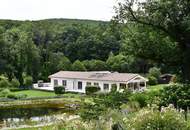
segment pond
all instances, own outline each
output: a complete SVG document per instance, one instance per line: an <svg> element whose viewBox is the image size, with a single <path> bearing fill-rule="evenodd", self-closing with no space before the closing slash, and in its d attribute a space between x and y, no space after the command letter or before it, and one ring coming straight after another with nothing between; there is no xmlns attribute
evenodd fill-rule
<svg viewBox="0 0 190 130"><path fill-rule="evenodd" d="M77 116L73 113L77 110L76 109L72 109L68 107L60 107L55 106L53 107L48 105L44 107L45 106L41 107L40 104L38 108L34 105L35 106L24 107L20 107L4 108L0 108L0 129L16 128L20 127L19 128L30 126L38 126L49 125L54 123L61 119L63 120L67 120Z"/></svg>

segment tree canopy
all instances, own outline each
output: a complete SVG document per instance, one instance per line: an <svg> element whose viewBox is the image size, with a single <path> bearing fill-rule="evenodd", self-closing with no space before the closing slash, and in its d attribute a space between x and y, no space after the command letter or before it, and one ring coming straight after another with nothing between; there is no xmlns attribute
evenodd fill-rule
<svg viewBox="0 0 190 130"><path fill-rule="evenodd" d="M168 51L172 54L173 52L178 51L178 59L172 58L168 58L167 62L171 64L176 65L180 68L179 73L183 73L182 74L184 81L190 81L190 67L189 69L190 64L189 60L190 60L190 42L189 36L190 32L189 28L190 26L189 22L190 14L190 1L186 0L157 0L147 0L143 1L137 0L125 0L124 2L119 4L118 8L116 10L118 14L115 18L120 22L124 23L127 25L132 25L136 24L137 30L138 35L134 34L136 38L132 37L131 41L130 39L131 43L137 45L137 49L138 50L135 55L151 58L152 59L153 57L163 63L166 56L167 57L169 53L165 54L163 52L164 57L157 53L159 49L164 48ZM138 47L140 45L139 42L142 42L143 50L141 51ZM153 48L152 52L150 51L146 52L146 49L151 50L149 49ZM140 32L142 32L142 28L144 32L140 36ZM144 49L145 53L142 55ZM180 64L176 64L177 61ZM159 48L156 46L159 45ZM169 60L173 59L174 61ZM172 41L172 45L171 42L169 42Z"/></svg>

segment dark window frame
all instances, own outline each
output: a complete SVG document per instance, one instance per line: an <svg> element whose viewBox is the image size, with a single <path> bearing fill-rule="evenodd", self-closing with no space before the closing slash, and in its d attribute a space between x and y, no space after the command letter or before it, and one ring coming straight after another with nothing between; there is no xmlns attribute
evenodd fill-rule
<svg viewBox="0 0 190 130"><path fill-rule="evenodd" d="M62 86L67 86L67 80L62 80Z"/></svg>
<svg viewBox="0 0 190 130"><path fill-rule="evenodd" d="M81 85L83 84L82 81L78 81L78 90L82 90L83 86Z"/></svg>
<svg viewBox="0 0 190 130"><path fill-rule="evenodd" d="M103 90L109 91L107 90L109 90L109 86L111 86L107 83L104 83L103 86Z"/></svg>
<svg viewBox="0 0 190 130"><path fill-rule="evenodd" d="M52 80L54 81L54 86L58 86L58 80L56 79Z"/></svg>

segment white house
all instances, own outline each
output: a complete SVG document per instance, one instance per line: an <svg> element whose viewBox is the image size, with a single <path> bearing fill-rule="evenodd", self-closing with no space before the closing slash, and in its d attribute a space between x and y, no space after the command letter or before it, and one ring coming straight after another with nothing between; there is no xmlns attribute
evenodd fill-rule
<svg viewBox="0 0 190 130"><path fill-rule="evenodd" d="M45 89L52 90L56 86L65 86L66 90L66 91L73 92L85 93L85 87L88 85L96 85L100 87L101 89L101 91L111 91L112 84L117 85L117 90L129 89L135 91L140 91L145 89L146 87L146 83L148 80L138 74L126 73L112 73L108 71L87 72L71 71L61 71L59 72L58 72L49 76L50 80L51 80L50 84L45 87L41 87L41 89Z"/></svg>

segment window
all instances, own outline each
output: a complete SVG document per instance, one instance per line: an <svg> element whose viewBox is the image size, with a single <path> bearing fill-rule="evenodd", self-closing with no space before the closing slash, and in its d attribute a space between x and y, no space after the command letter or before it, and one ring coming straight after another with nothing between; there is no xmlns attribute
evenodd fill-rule
<svg viewBox="0 0 190 130"><path fill-rule="evenodd" d="M94 86L99 86L99 83L94 83Z"/></svg>
<svg viewBox="0 0 190 130"><path fill-rule="evenodd" d="M79 81L78 84L78 89L81 90L82 90L82 82Z"/></svg>
<svg viewBox="0 0 190 130"><path fill-rule="evenodd" d="M54 80L54 86L58 86L58 80Z"/></svg>
<svg viewBox="0 0 190 130"><path fill-rule="evenodd" d="M66 80L62 80L62 86L67 86L67 81Z"/></svg>
<svg viewBox="0 0 190 130"><path fill-rule="evenodd" d="M91 85L91 82L87 82L86 85L89 86Z"/></svg>
<svg viewBox="0 0 190 130"><path fill-rule="evenodd" d="M109 89L109 84L104 84L103 86L104 90L108 91Z"/></svg>

